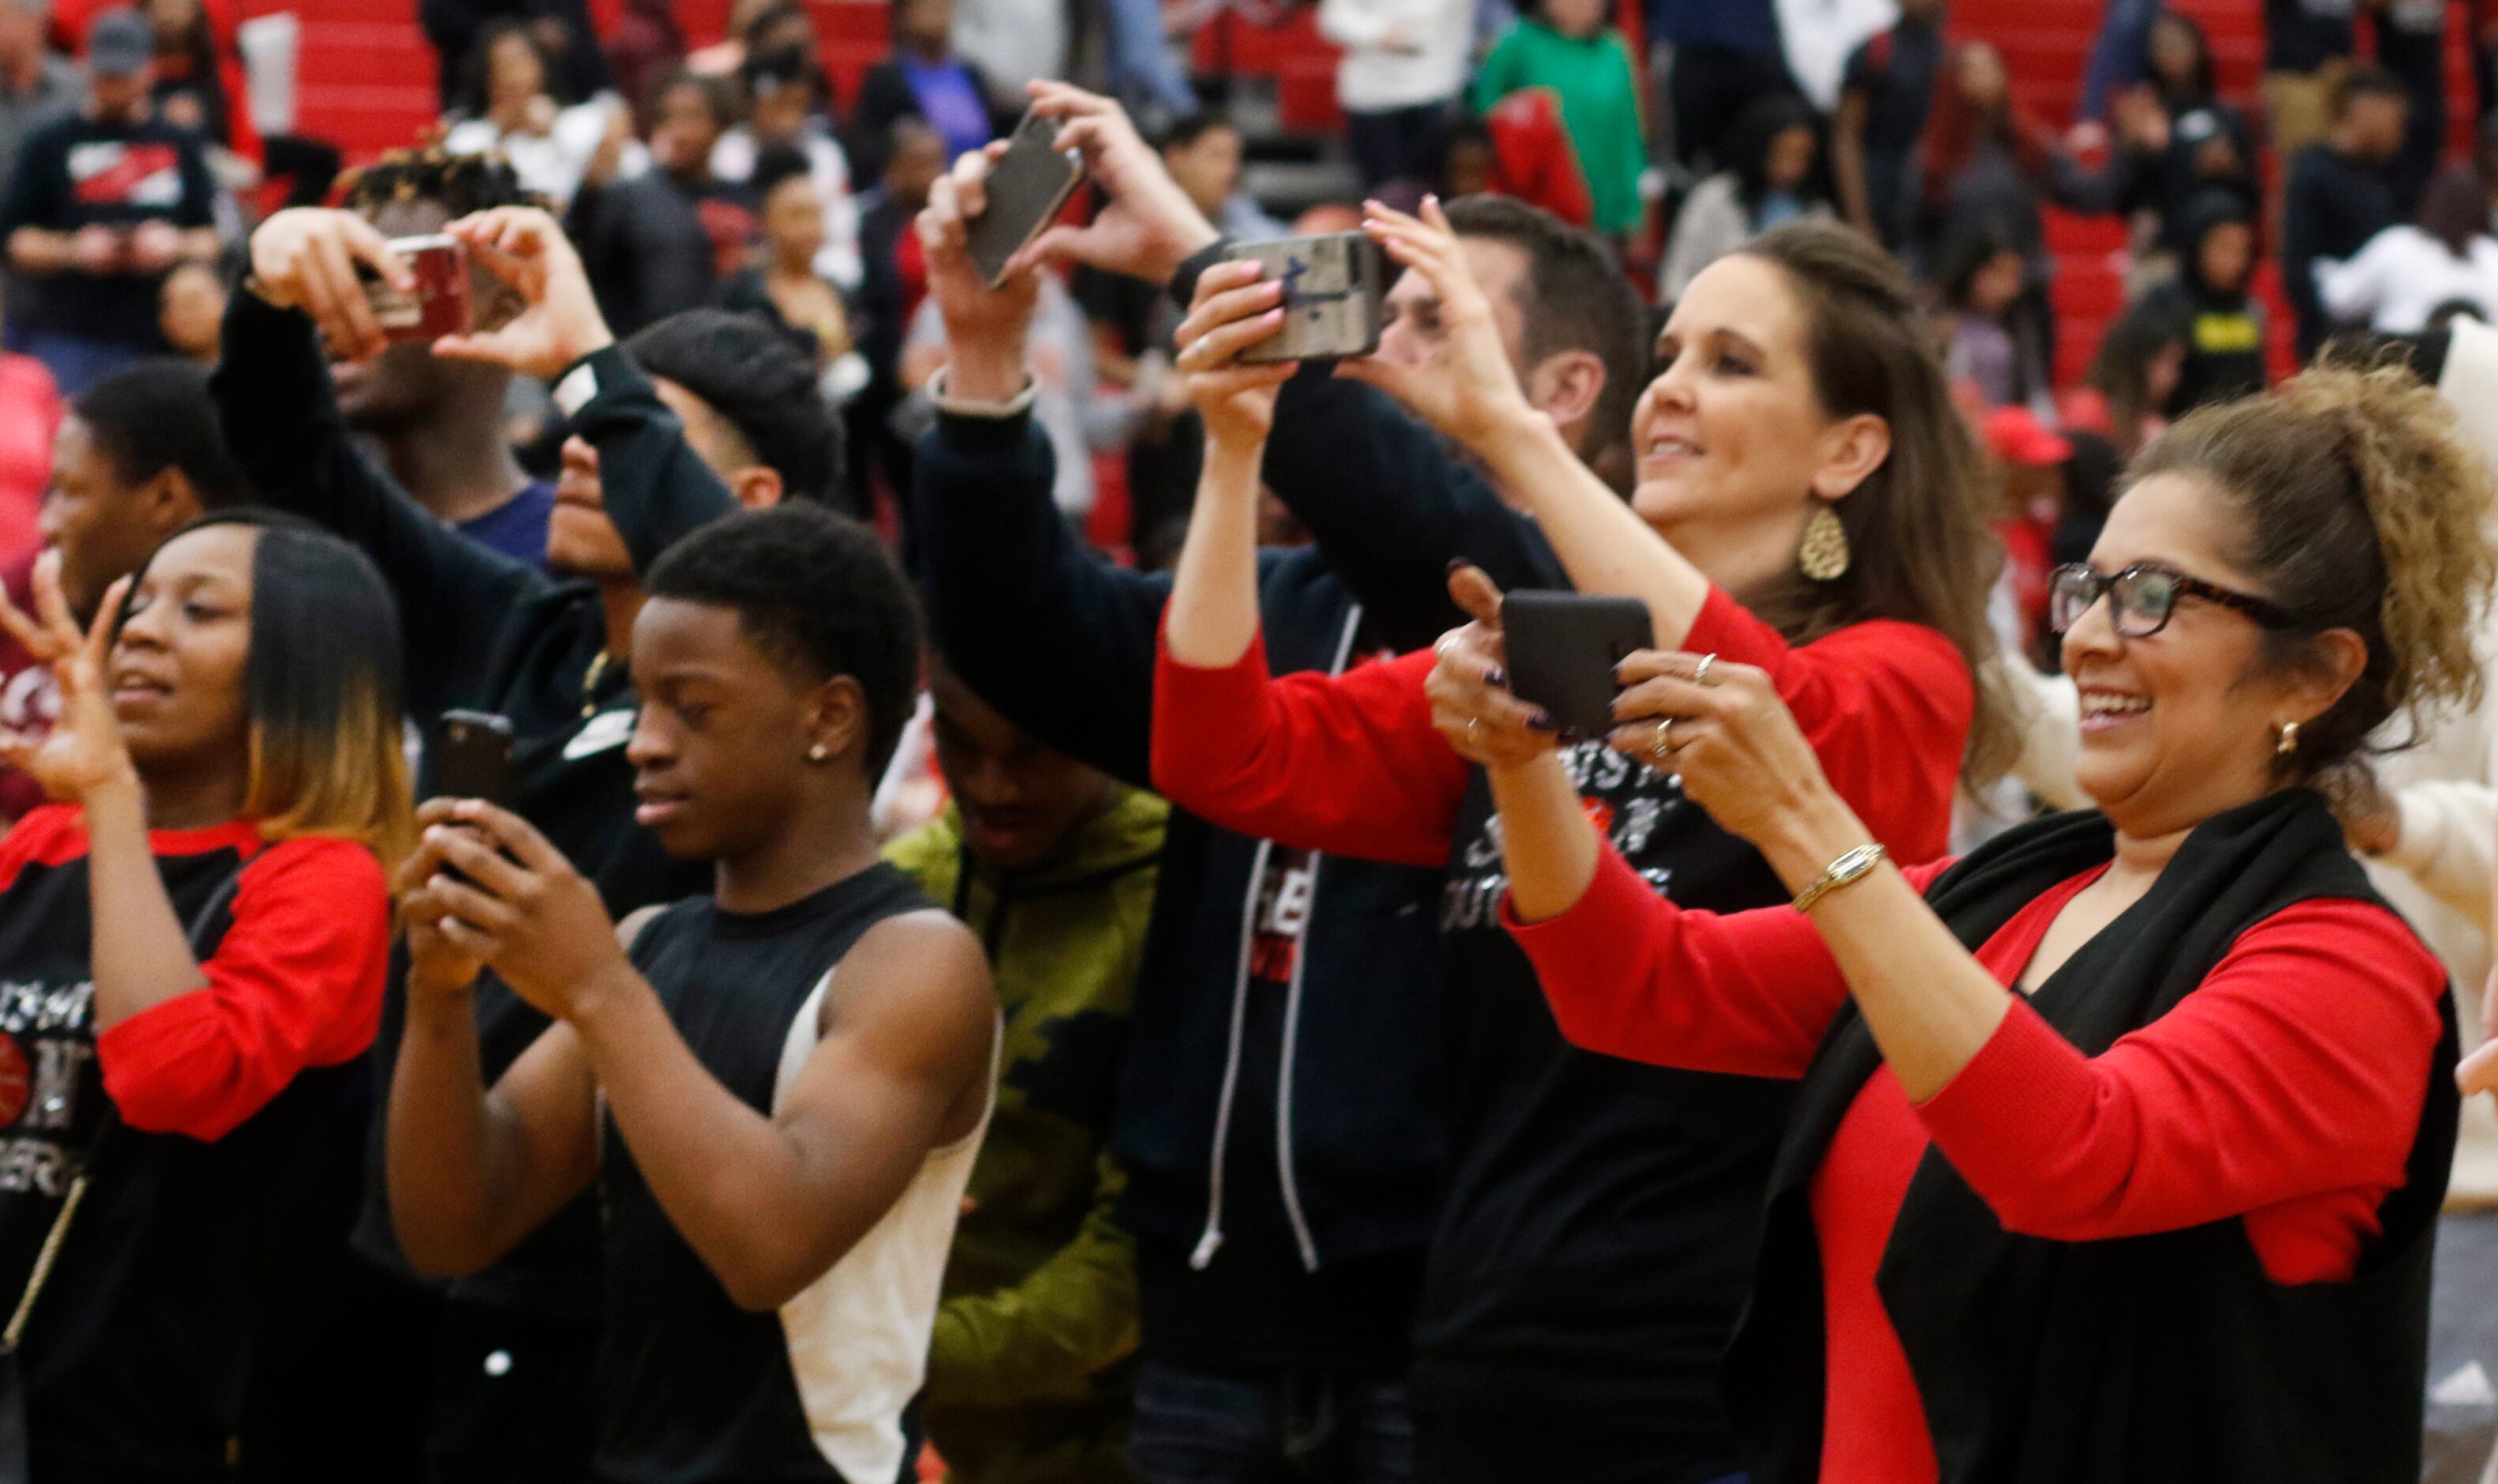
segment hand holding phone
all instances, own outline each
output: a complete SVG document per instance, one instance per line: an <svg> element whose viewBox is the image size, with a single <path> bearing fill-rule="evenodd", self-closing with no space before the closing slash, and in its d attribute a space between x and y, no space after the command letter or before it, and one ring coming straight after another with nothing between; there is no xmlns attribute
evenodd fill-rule
<svg viewBox="0 0 2498 1484"><path fill-rule="evenodd" d="M440 717L432 758L436 797L480 799L501 808L512 809L518 790L517 771L512 760L513 726L503 715L453 709ZM464 883L475 884L457 868L445 864L442 873Z"/></svg>
<svg viewBox="0 0 2498 1484"><path fill-rule="evenodd" d="M412 289L402 290L392 286L369 269L359 265L359 277L384 337L391 344L429 343L448 336L463 334L472 328L468 267L464 247L447 233L389 240L386 246L406 265L415 281Z"/></svg>
<svg viewBox="0 0 2498 1484"><path fill-rule="evenodd" d="M1522 589L1502 598L1501 617L1511 692L1547 711L1565 735L1583 739L1604 737L1614 726L1613 705L1619 689L1615 668L1629 655L1653 644L1652 619L1647 605L1638 598Z"/></svg>
<svg viewBox="0 0 2498 1484"><path fill-rule="evenodd" d="M1379 246L1361 232L1352 232L1227 245L1222 261L1256 261L1267 276L1284 284L1284 324L1277 333L1241 350L1235 360L1245 365L1267 365L1297 361L1323 361L1368 356L1377 349L1384 322L1384 270Z"/></svg>
<svg viewBox="0 0 2498 1484"><path fill-rule="evenodd" d="M511 722L501 715L456 709L440 716L432 760L437 797L477 798L506 809L513 808L518 790L516 770L512 760L514 731Z"/></svg>
<svg viewBox="0 0 2498 1484"><path fill-rule="evenodd" d="M1028 111L1009 136L1007 147L991 162L982 182L984 205L979 214L966 222L966 251L984 284L993 290L1002 286L1012 256L1041 234L1066 204L1084 177L1079 156L1056 148L1059 121Z"/></svg>

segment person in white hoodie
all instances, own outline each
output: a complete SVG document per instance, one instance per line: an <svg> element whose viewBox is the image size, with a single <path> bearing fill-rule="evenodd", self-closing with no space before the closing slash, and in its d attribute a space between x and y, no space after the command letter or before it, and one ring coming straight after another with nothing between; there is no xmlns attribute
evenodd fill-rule
<svg viewBox="0 0 2498 1484"><path fill-rule="evenodd" d="M2490 976L2492 893L2498 889L2498 683L2478 709L2440 717L2414 746L2376 759L2374 784L2336 803L2351 844L2366 865L2372 885L2410 921L2450 970L2463 1048L2477 1048L2497 1026L2483 1025L2482 988ZM2432 1304L2423 1484L2470 1484L2483 1477L2484 1460L2498 1484L2498 1305L2490 1297L2498 1291L2498 1109L2489 1098L2469 1098L2464 1107L2444 1217L2438 1235ZM2467 317L2418 341L2418 363L2458 413L2463 432L2498 466L2498 332ZM2078 700L2069 679L2041 676L2015 661L2004 667L2030 702L2031 720L2017 775L2049 807L2084 807L2071 776L2078 746ZM2480 647L2485 667L2498 661L2498 611L2483 613Z"/></svg>
<svg viewBox="0 0 2498 1484"><path fill-rule="evenodd" d="M1475 10L1472 0L1322 0L1317 16L1320 32L1344 49L1337 76L1337 98L1347 116L1349 140L1365 190L1398 179L1428 181L1437 177L1452 113L1463 83Z"/></svg>

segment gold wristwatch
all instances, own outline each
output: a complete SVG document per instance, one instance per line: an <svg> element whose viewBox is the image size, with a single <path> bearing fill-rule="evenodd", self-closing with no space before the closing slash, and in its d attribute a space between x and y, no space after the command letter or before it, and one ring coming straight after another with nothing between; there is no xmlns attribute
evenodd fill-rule
<svg viewBox="0 0 2498 1484"><path fill-rule="evenodd" d="M1839 856L1824 872L1794 898L1793 908L1800 913L1807 913L1822 898L1832 891L1860 880L1871 873L1888 855L1880 843L1869 843L1850 850Z"/></svg>

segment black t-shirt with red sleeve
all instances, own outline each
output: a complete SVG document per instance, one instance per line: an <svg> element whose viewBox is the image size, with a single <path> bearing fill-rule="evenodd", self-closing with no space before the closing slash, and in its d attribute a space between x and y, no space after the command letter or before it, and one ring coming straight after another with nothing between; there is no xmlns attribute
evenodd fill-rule
<svg viewBox="0 0 2498 1484"><path fill-rule="evenodd" d="M221 1478L241 1407L256 1316L284 1275L271 1259L305 1162L301 1152L377 1026L390 934L386 878L374 856L353 842L316 837L264 844L250 821L150 837L175 912L193 932L207 983L96 1033L90 962L93 926L84 818L77 808L45 807L0 839L0 1309L13 1308L70 1185L93 1146L91 1180L22 1339L34 1470L37 1478ZM94 1143L108 1096L124 1123Z"/></svg>

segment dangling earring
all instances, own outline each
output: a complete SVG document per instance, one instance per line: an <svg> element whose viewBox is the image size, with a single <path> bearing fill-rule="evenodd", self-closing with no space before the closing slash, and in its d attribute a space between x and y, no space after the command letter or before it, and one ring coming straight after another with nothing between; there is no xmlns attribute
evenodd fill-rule
<svg viewBox="0 0 2498 1484"><path fill-rule="evenodd" d="M810 761L817 762L825 761L829 756L829 751L823 743L818 742L808 748L807 757Z"/></svg>
<svg viewBox="0 0 2498 1484"><path fill-rule="evenodd" d="M1799 568L1807 578L1816 582L1831 582L1843 575L1850 567L1851 554L1842 524L1830 503L1820 502L1809 522L1798 554Z"/></svg>
<svg viewBox="0 0 2498 1484"><path fill-rule="evenodd" d="M2280 728L2276 751L2276 757L2286 757L2291 755L2296 750L2299 731L2299 724L2295 722L2284 723Z"/></svg>

